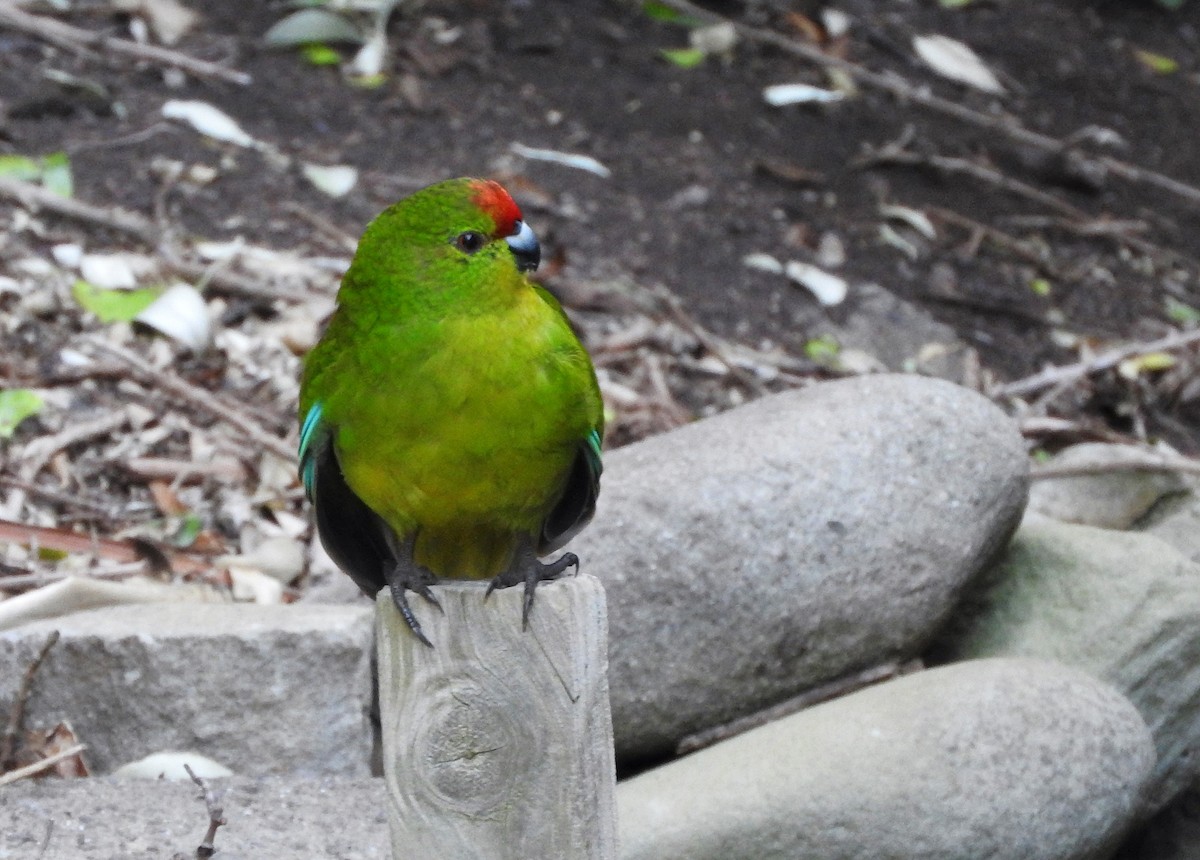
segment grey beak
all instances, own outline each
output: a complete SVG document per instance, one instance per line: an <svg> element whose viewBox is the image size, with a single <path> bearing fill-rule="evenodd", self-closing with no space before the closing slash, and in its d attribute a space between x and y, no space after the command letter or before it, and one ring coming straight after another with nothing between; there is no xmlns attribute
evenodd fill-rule
<svg viewBox="0 0 1200 860"><path fill-rule="evenodd" d="M505 239L513 253L520 271L525 272L536 270L540 262L540 245L535 234L525 221L521 220L516 222L516 232Z"/></svg>

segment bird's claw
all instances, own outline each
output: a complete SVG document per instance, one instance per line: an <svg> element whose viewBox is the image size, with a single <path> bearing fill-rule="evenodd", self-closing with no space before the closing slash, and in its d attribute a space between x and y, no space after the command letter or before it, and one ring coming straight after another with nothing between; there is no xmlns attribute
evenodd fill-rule
<svg viewBox="0 0 1200 860"><path fill-rule="evenodd" d="M551 562L545 564L539 561L532 552L518 554L517 560L507 569L492 579L485 593L485 599L497 588L508 587L523 583L524 587L522 618L522 629L527 630L537 584L558 579L568 567L575 567L578 571L579 561L575 553L567 552Z"/></svg>
<svg viewBox="0 0 1200 860"><path fill-rule="evenodd" d="M421 625L415 616L407 599L406 591L412 591L444 613L442 606L429 587L436 582L436 577L428 570L420 566L399 564L385 566L385 576L394 604L409 628L424 645L433 648L432 642L425 636Z"/></svg>

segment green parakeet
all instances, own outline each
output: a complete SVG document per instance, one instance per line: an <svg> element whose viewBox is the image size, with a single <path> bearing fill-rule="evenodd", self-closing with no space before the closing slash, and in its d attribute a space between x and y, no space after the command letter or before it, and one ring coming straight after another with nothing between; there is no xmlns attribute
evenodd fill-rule
<svg viewBox="0 0 1200 860"><path fill-rule="evenodd" d="M603 408L593 366L555 298L525 276L539 264L539 243L510 195L496 182L462 177L430 186L389 207L368 225L341 285L334 313L323 336L304 362L300 399L300 472L323 544L335 562L371 597L386 584L399 611L419 638L429 644L406 600L411 589L437 605L429 586L441 578L492 579L488 590L523 583L525 624L538 582L556 577L579 560L570 552L545 565L538 559L566 544L592 517L599 488Z"/></svg>

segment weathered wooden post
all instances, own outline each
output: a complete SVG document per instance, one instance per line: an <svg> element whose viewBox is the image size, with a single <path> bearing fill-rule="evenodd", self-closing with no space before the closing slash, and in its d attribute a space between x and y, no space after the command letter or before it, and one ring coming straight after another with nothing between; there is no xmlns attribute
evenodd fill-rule
<svg viewBox="0 0 1200 860"><path fill-rule="evenodd" d="M603 588L593 576L570 576L539 586L528 630L521 631L521 587L495 591L484 603L485 584L454 582L434 587L445 614L414 597L412 605L435 648L424 647L406 627L385 589L378 597L376 617L383 752L393 859L448 858L463 860L616 860L615 783L612 731L607 682L607 620Z"/></svg>

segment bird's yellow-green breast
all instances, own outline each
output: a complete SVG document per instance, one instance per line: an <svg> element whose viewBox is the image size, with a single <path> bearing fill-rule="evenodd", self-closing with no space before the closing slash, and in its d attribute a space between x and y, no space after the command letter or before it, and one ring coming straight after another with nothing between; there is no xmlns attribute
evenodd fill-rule
<svg viewBox="0 0 1200 860"><path fill-rule="evenodd" d="M561 495L580 450L597 456L602 426L602 405L591 363L555 300L524 277L509 241L521 226L520 211L497 184L464 178L432 186L387 209L367 228L338 295L338 307L322 340L306 360L301 390L302 445L330 444L349 489L402 539L416 535L415 560L440 577L493 577L505 567L520 535L536 538ZM312 475L304 474L312 494Z"/></svg>

